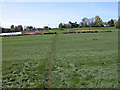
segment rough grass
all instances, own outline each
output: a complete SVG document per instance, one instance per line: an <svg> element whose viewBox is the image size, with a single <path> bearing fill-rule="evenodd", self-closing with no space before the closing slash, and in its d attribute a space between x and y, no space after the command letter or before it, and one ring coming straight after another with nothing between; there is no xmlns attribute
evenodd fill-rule
<svg viewBox="0 0 120 90"><path fill-rule="evenodd" d="M57 88L116 88L118 83L118 72L117 68L118 68L117 64L118 51L117 32L107 32L105 33L90 33L68 34L61 34L57 35L56 42L55 53L54 51L52 63L50 82L50 87ZM2 70L3 74L3 87L22 88L20 87L27 88L44 88L45 70L48 62L48 58L51 51L52 44L54 35L32 35L30 36L21 36L7 37L3 37L3 52L2 50L3 56Z"/></svg>
<svg viewBox="0 0 120 90"><path fill-rule="evenodd" d="M25 88L44 87L44 81L45 71L47 64L48 60L48 56L51 49L51 46L53 35L44 35L46 36L40 35L36 35L32 36L23 36L5 37L3 39L3 61L2 65L3 81L3 87L6 88L6 87L9 88Z"/></svg>
<svg viewBox="0 0 120 90"><path fill-rule="evenodd" d="M54 57L52 70L51 75L51 87L64 88L117 88L118 82L118 60L118 49L117 32L112 32L108 33L99 33L79 34L75 34L59 35L58 39L57 37L56 51Z"/></svg>

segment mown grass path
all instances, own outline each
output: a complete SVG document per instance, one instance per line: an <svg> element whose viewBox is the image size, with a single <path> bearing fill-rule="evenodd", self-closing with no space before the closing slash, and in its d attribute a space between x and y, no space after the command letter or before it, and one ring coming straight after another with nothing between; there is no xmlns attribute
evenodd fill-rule
<svg viewBox="0 0 120 90"><path fill-rule="evenodd" d="M56 42L56 40L57 34L56 34L53 39L52 46L52 50L51 50L48 60L49 58L47 67L46 69L45 78L45 88L50 88L50 72L52 61L52 57L55 50Z"/></svg>

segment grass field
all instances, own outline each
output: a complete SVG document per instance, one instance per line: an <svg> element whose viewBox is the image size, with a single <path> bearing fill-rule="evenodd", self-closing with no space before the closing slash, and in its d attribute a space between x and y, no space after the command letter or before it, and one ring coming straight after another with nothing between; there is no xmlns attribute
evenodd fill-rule
<svg viewBox="0 0 120 90"><path fill-rule="evenodd" d="M23 36L7 37L3 38L3 66L2 70L3 76L3 86L6 87L16 87L14 88L21 87L44 87L44 79L45 71L47 64L48 60L47 58L51 49L51 45L53 36L52 35L48 36L42 36L37 35L33 36Z"/></svg>
<svg viewBox="0 0 120 90"><path fill-rule="evenodd" d="M117 87L117 82L118 84L117 78L118 80L117 59L117 54L118 56L117 48L118 44L117 43L117 33L115 32L111 33L97 33L91 34L93 33L85 34L74 34L62 35L58 36L58 41L56 45L56 50L54 58L53 63L51 78L52 83L51 86L61 88L59 87L71 88L69 87L78 88L100 88L100 87L104 88Z"/></svg>
<svg viewBox="0 0 120 90"><path fill-rule="evenodd" d="M114 27L84 27L80 28L63 28L63 30L58 30L60 29L56 30L51 30L54 32L60 33L65 32L67 32L67 30L95 30L99 31L108 30L114 31L118 30Z"/></svg>
<svg viewBox="0 0 120 90"><path fill-rule="evenodd" d="M116 32L95 33L91 33L69 34L59 34L56 36L55 51L53 52L51 69L50 70L50 87L55 88L117 88L118 82L118 65L117 67L118 61L118 41L117 30ZM3 37L3 52L2 50L3 56L2 72L3 76L3 87L14 87L35 88L33 87L39 88L43 88L45 85L44 81L45 77L45 69L46 69L50 54L52 46L52 45L55 35L33 35L29 36L21 36L7 37Z"/></svg>

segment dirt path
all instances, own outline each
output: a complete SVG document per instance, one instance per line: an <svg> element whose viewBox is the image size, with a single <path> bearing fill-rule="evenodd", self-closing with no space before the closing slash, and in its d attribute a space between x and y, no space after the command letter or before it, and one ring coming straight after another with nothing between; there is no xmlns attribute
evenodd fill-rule
<svg viewBox="0 0 120 90"><path fill-rule="evenodd" d="M48 63L45 74L45 87L43 88L50 88L50 72L52 61L52 57L55 50L56 42L56 40L57 34L56 34L53 39L52 46L52 50L51 50L48 60L49 58Z"/></svg>

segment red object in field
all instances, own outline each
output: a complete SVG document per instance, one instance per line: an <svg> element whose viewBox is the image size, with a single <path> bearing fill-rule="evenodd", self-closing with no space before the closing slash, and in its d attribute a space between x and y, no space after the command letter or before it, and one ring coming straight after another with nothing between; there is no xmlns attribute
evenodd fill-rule
<svg viewBox="0 0 120 90"><path fill-rule="evenodd" d="M37 31L27 32L23 33L29 35L38 34L42 34L51 32L53 31L47 30L49 31L44 30L42 31Z"/></svg>

